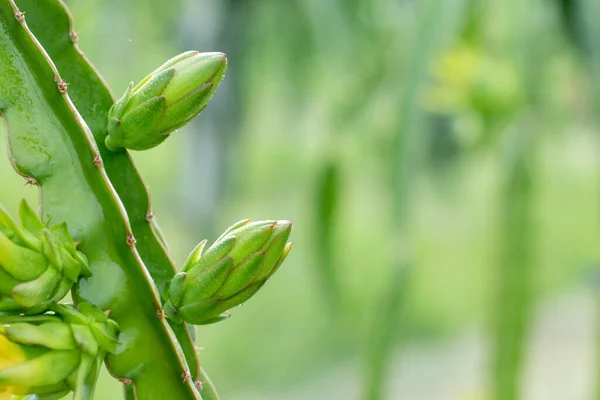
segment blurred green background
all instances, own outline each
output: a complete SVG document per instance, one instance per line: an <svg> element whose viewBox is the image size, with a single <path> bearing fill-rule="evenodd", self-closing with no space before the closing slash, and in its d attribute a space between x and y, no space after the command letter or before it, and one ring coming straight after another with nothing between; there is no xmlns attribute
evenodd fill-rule
<svg viewBox="0 0 600 400"><path fill-rule="evenodd" d="M599 146L600 74L600 2L591 0L69 0L81 47L117 95L170 57L189 49L226 52L230 63L227 75L205 112L156 149L133 154L152 195L154 209L178 265L200 239L214 240L227 226L241 218L293 220L295 248L283 267L256 297L223 323L197 328L201 359L224 400L238 399L575 400L600 399L596 318L600 314L598 266L600 254L600 150ZM0 201L15 213L20 197L36 202L37 191L13 172L5 156L0 158ZM104 372L95 399L119 399L121 385Z"/></svg>

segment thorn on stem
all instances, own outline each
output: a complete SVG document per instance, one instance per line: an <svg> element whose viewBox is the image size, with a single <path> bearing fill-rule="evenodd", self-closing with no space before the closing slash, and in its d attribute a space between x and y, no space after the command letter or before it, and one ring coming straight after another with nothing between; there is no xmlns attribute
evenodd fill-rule
<svg viewBox="0 0 600 400"><path fill-rule="evenodd" d="M155 217L154 213L152 211L148 211L146 215L147 222L148 221L152 221Z"/></svg>
<svg viewBox="0 0 600 400"><path fill-rule="evenodd" d="M99 168L103 165L103 162L100 156L101 155L96 155L93 161L95 166Z"/></svg>
<svg viewBox="0 0 600 400"><path fill-rule="evenodd" d="M25 181L25 186L32 185L38 186L38 183L36 179L30 176L26 176L28 177L25 177L26 183Z"/></svg>
<svg viewBox="0 0 600 400"><path fill-rule="evenodd" d="M15 19L16 17L17 21L22 22L25 18L25 12L23 12L19 10L18 9L15 13Z"/></svg>
<svg viewBox="0 0 600 400"><path fill-rule="evenodd" d="M158 308L160 309L157 309L156 314L159 319L164 319L165 317L165 313L163 309L162 308Z"/></svg>
<svg viewBox="0 0 600 400"><path fill-rule="evenodd" d="M136 243L136 240L134 236L130 234L129 236L128 234L127 240L126 240L129 247L133 247Z"/></svg>
<svg viewBox="0 0 600 400"><path fill-rule="evenodd" d="M181 377L184 382L190 379L191 379L191 375L189 371L188 372L187 370L182 373Z"/></svg>
<svg viewBox="0 0 600 400"><path fill-rule="evenodd" d="M79 35L79 32L78 32L71 30L69 33L69 35L71 39L74 44L77 44Z"/></svg>
<svg viewBox="0 0 600 400"><path fill-rule="evenodd" d="M194 383L196 387L199 391L202 391L203 387L203 383L200 379L196 379L194 382Z"/></svg>
<svg viewBox="0 0 600 400"><path fill-rule="evenodd" d="M129 385L133 384L133 381L131 379L123 378L121 378L117 379L123 384L125 385Z"/></svg>
<svg viewBox="0 0 600 400"><path fill-rule="evenodd" d="M67 88L69 84L67 83L63 80L57 75L54 79L57 84L58 91L63 94L66 93L67 89Z"/></svg>

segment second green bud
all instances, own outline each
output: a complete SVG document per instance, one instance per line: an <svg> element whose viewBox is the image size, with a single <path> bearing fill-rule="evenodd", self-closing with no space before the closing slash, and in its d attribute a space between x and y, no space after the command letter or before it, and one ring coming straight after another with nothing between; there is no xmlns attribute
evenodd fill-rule
<svg viewBox="0 0 600 400"><path fill-rule="evenodd" d="M188 51L169 60L150 74L134 87L132 82L126 92L111 108L108 115L108 135L105 141L106 146L113 151L123 148L134 150L145 150L156 146L165 140L171 132L183 126L203 110L224 76L228 62L223 52L201 53L195 51Z"/></svg>
<svg viewBox="0 0 600 400"><path fill-rule="evenodd" d="M274 273L285 259L293 244L288 241L292 226L291 221L262 221L254 222L243 220L232 226L207 250L202 252L206 241L202 242L189 256L182 271L175 276L169 285L165 310L168 316L176 320L180 319L189 323L199 325L216 322L229 316L224 312L244 302L254 295Z"/></svg>

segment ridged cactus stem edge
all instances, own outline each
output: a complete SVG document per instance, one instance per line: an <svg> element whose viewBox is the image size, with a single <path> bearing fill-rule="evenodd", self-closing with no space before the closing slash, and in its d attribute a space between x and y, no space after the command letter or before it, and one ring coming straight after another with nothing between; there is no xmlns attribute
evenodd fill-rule
<svg viewBox="0 0 600 400"><path fill-rule="evenodd" d="M44 49L27 27L24 16L13 0L0 0L1 41L0 62L5 75L1 77L4 84L0 89L0 101L11 161L17 172L40 186L42 218L49 221L66 221L74 238L88 257L94 276L81 282L75 296L85 298L111 313L111 317L119 322L121 334L117 351L106 359L112 374L127 383L132 382L139 399L179 398L200 399L200 395L192 379L185 357L174 332L163 316L160 294L135 245L136 241L125 209L103 166L102 157L91 132L67 94L68 87ZM148 355L149 346L163 354ZM135 370L140 365L144 365L144 371Z"/></svg>

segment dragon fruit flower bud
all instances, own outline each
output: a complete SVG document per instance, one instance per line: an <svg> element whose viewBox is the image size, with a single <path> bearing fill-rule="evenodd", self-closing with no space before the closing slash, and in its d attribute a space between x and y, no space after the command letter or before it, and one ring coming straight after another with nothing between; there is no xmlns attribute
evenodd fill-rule
<svg viewBox="0 0 600 400"><path fill-rule="evenodd" d="M254 222L247 220L234 224L210 247L204 252L205 240L189 256L181 272L176 275L169 285L165 307L168 316L176 320L182 320L188 323L199 325L216 322L228 317L226 311L245 302L257 292L279 267L291 250L292 244L288 240L292 227L291 221L262 221Z"/></svg>
<svg viewBox="0 0 600 400"><path fill-rule="evenodd" d="M90 276L90 272L85 255L78 251L65 223L61 223L47 228L26 202L22 201L19 210L21 223L20 225L10 217L5 209L0 204L0 313L20 313L33 314L45 311L53 303L60 301L68 292L81 276Z"/></svg>
<svg viewBox="0 0 600 400"><path fill-rule="evenodd" d="M118 327L114 321L108 319L102 311L89 303L81 302L78 309L71 305L58 304L53 308L54 314L27 316L20 315L0 318L0 398L11 398L10 395L22 396L35 395L45 399L61 398L71 391L75 391L75 398L82 398L78 392L82 391L85 382L95 381L101 364L108 352L114 352L116 348Z"/></svg>
<svg viewBox="0 0 600 400"><path fill-rule="evenodd" d="M202 53L195 51L188 51L171 59L150 74L134 87L132 82L126 92L110 109L108 115L108 135L105 140L106 147L114 151L123 148L134 150L145 150L156 146L165 140L170 133L186 124L204 109L224 76L227 66L227 60L224 54L216 52Z"/></svg>

